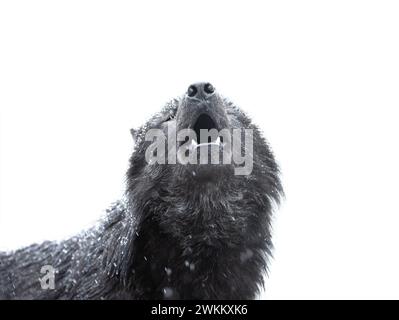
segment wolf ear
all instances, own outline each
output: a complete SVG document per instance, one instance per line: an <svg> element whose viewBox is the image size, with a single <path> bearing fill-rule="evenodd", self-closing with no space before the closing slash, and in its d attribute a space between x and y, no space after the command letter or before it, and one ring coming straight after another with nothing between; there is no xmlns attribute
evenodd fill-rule
<svg viewBox="0 0 399 320"><path fill-rule="evenodd" d="M134 144L137 140L137 133L138 133L136 129L130 129L130 132L132 136Z"/></svg>

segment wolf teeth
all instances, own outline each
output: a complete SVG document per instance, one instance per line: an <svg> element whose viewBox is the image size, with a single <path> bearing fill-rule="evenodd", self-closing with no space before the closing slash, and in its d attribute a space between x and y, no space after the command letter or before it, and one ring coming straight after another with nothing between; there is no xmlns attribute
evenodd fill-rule
<svg viewBox="0 0 399 320"><path fill-rule="evenodd" d="M188 149L193 150L198 148L199 147L215 145L220 146L224 146L224 143L221 143L220 137L219 137L213 142L206 143L202 143L198 144L193 138L191 141L190 146L189 144Z"/></svg>

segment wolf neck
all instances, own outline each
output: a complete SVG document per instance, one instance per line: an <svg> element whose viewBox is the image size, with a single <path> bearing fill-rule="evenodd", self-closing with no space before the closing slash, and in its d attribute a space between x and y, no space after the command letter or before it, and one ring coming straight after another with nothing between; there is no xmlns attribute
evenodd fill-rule
<svg viewBox="0 0 399 320"><path fill-rule="evenodd" d="M259 270L263 270L265 253L268 249L265 242L265 226L258 229L257 234L248 235L246 231L246 215L257 215L257 212L244 212L243 205L248 204L248 211L255 208L252 201L244 193L231 191L230 195L215 193L202 194L185 192L184 194L161 192L148 193L145 201L135 203L131 213L137 216L139 220L132 244L131 260L123 262L130 264L123 276L127 277L124 281L144 298L163 299L165 291L174 293L169 298L251 298L250 293L255 291L262 278ZM236 284L249 289L238 292L234 285L225 297L216 297L211 293L228 291L215 287L231 285L231 276ZM194 294L192 287L199 288Z"/></svg>

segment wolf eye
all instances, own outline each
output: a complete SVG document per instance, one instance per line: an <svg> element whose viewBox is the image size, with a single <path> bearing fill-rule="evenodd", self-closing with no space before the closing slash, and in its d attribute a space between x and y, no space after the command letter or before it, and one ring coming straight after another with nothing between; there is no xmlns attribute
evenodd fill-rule
<svg viewBox="0 0 399 320"><path fill-rule="evenodd" d="M164 122L165 122L175 119L175 114L169 114L166 118Z"/></svg>

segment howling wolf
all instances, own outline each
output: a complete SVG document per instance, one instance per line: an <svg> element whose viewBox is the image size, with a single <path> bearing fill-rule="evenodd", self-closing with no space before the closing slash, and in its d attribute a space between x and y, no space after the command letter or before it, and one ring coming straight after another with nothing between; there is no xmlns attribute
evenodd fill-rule
<svg viewBox="0 0 399 320"><path fill-rule="evenodd" d="M111 206L96 226L64 241L35 244L12 252L0 253L0 299L254 299L262 284L272 246L270 229L271 215L275 204L279 203L283 193L277 164L269 147L259 130L239 108L218 93L210 83L194 83L183 96L170 102L144 125L137 130L132 130L135 146L127 174L127 183L125 197ZM237 169L240 165L234 162L207 163L170 161L182 149L191 152L192 160L200 159L200 153L210 155L210 147L216 148L216 155L248 154L252 168L245 174L237 174ZM149 147L155 142L148 138L147 133L155 129L166 136L176 136L182 129L191 129L194 134L182 140L164 140L165 150L158 149L152 155L167 157L166 163L148 161ZM239 145L238 151L228 146L232 138L225 135L209 137L207 141L200 141L202 130L213 130L228 132L250 130L252 149L248 149L247 140ZM186 156L184 151L177 159Z"/></svg>

